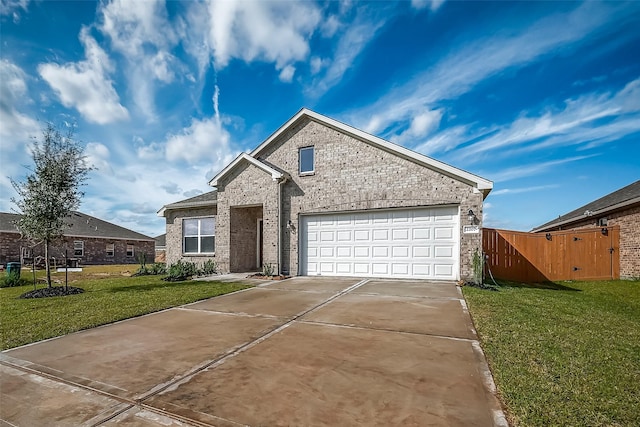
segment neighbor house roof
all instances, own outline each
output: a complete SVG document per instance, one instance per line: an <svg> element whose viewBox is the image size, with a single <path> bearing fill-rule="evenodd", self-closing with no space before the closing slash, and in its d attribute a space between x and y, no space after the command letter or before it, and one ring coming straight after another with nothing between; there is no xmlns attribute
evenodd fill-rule
<svg viewBox="0 0 640 427"><path fill-rule="evenodd" d="M71 225L69 229L65 231L64 235L68 236L94 238L107 238L125 240L143 240L147 241L154 240L150 237L142 234L100 219L80 212L74 211L67 221ZM9 213L0 213L0 231L11 232L19 232L14 223L22 215Z"/></svg>
<svg viewBox="0 0 640 427"><path fill-rule="evenodd" d="M164 216L166 210L187 209L196 207L200 207L215 206L217 203L217 192L216 190L205 193L180 201L163 206L157 213L158 216Z"/></svg>
<svg viewBox="0 0 640 427"><path fill-rule="evenodd" d="M423 166L472 185L486 197L493 187L493 182L468 172L439 161L383 139L348 125L315 112L306 108L303 108L284 124L255 149L249 154L253 157L256 158L271 144L281 135L301 120L306 119L312 120L339 131L371 145L396 155L414 162Z"/></svg>
<svg viewBox="0 0 640 427"><path fill-rule="evenodd" d="M166 233L153 238L155 239L155 244L156 248L165 247L166 245Z"/></svg>
<svg viewBox="0 0 640 427"><path fill-rule="evenodd" d="M557 227L562 226L583 220L588 217L600 217L612 212L640 203L640 180L591 202L540 226L531 230L534 232L545 231Z"/></svg>

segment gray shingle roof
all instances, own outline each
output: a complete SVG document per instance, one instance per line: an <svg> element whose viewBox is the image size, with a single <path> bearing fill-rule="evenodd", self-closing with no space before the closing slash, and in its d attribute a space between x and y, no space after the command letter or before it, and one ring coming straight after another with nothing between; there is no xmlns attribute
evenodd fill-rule
<svg viewBox="0 0 640 427"><path fill-rule="evenodd" d="M217 191L214 190L209 192L201 194L197 196L163 206L160 212L164 210L181 209L194 207L207 206L212 206L217 204Z"/></svg>
<svg viewBox="0 0 640 427"><path fill-rule="evenodd" d="M166 246L166 233L153 238L155 239L155 246L158 247L162 247Z"/></svg>
<svg viewBox="0 0 640 427"><path fill-rule="evenodd" d="M596 215L603 215L611 211L630 204L636 203L640 203L640 180L631 184L578 208L570 212L540 226L533 229L534 232L539 231L543 231L557 226L566 224L584 219L587 212Z"/></svg>
<svg viewBox="0 0 640 427"><path fill-rule="evenodd" d="M68 236L81 236L86 237L109 238L127 240L144 240L153 241L153 238L131 230L100 219L80 212L74 212L68 220L71 226L64 234ZM8 231L17 232L17 228L12 223L21 216L16 214L0 212L0 231Z"/></svg>

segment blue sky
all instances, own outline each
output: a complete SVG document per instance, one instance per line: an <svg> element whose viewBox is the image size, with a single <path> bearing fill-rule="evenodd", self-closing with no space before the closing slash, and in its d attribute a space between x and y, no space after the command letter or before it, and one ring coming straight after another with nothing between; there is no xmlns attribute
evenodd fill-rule
<svg viewBox="0 0 640 427"><path fill-rule="evenodd" d="M494 189L485 202L485 225L526 231L640 178L640 2L472 2L450 1L363 2L345 1L311 2L227 1L223 2L105 1L101 2L0 0L1 37L0 42L0 211L10 211L13 190L7 177L22 178L30 161L29 142L49 120L63 127L73 124L95 170L91 173L81 211L152 236L164 233L164 221L154 213L164 205L210 190L206 182L237 155L258 145L303 106L495 182Z"/></svg>

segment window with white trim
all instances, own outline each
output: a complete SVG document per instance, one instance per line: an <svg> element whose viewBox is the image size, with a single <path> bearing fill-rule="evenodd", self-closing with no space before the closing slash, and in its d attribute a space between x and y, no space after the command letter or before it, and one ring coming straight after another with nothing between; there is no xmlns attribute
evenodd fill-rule
<svg viewBox="0 0 640 427"><path fill-rule="evenodd" d="M126 247L126 256L129 257L133 257L134 255L134 245L132 244L127 244Z"/></svg>
<svg viewBox="0 0 640 427"><path fill-rule="evenodd" d="M207 217L203 218L199 218L183 219L183 253L188 254L211 254L215 252L215 217Z"/></svg>
<svg viewBox="0 0 640 427"><path fill-rule="evenodd" d="M74 241L74 256L81 257L84 255L84 241Z"/></svg>
<svg viewBox="0 0 640 427"><path fill-rule="evenodd" d="M314 146L304 147L299 149L299 172L302 176L302 174L310 174L314 173L315 168L314 167Z"/></svg>
<svg viewBox="0 0 640 427"><path fill-rule="evenodd" d="M115 246L112 242L112 244L106 244L106 256L109 257L113 257L115 252Z"/></svg>

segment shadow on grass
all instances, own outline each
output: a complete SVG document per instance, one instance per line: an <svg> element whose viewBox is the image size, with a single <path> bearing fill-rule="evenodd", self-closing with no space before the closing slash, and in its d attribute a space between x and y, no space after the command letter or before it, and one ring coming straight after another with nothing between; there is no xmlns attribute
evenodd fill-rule
<svg viewBox="0 0 640 427"><path fill-rule="evenodd" d="M157 289L167 288L171 288L183 286L186 284L192 285L197 283L194 281L168 282L160 282L162 283L144 284L126 286L122 286L106 289L105 290L113 293L135 291L147 291ZM205 282L210 284L213 282Z"/></svg>
<svg viewBox="0 0 640 427"><path fill-rule="evenodd" d="M528 283L513 282L509 281L501 280L497 280L498 286L501 287L524 288L535 289L556 290L581 292L581 289L572 288L558 283L552 282Z"/></svg>

